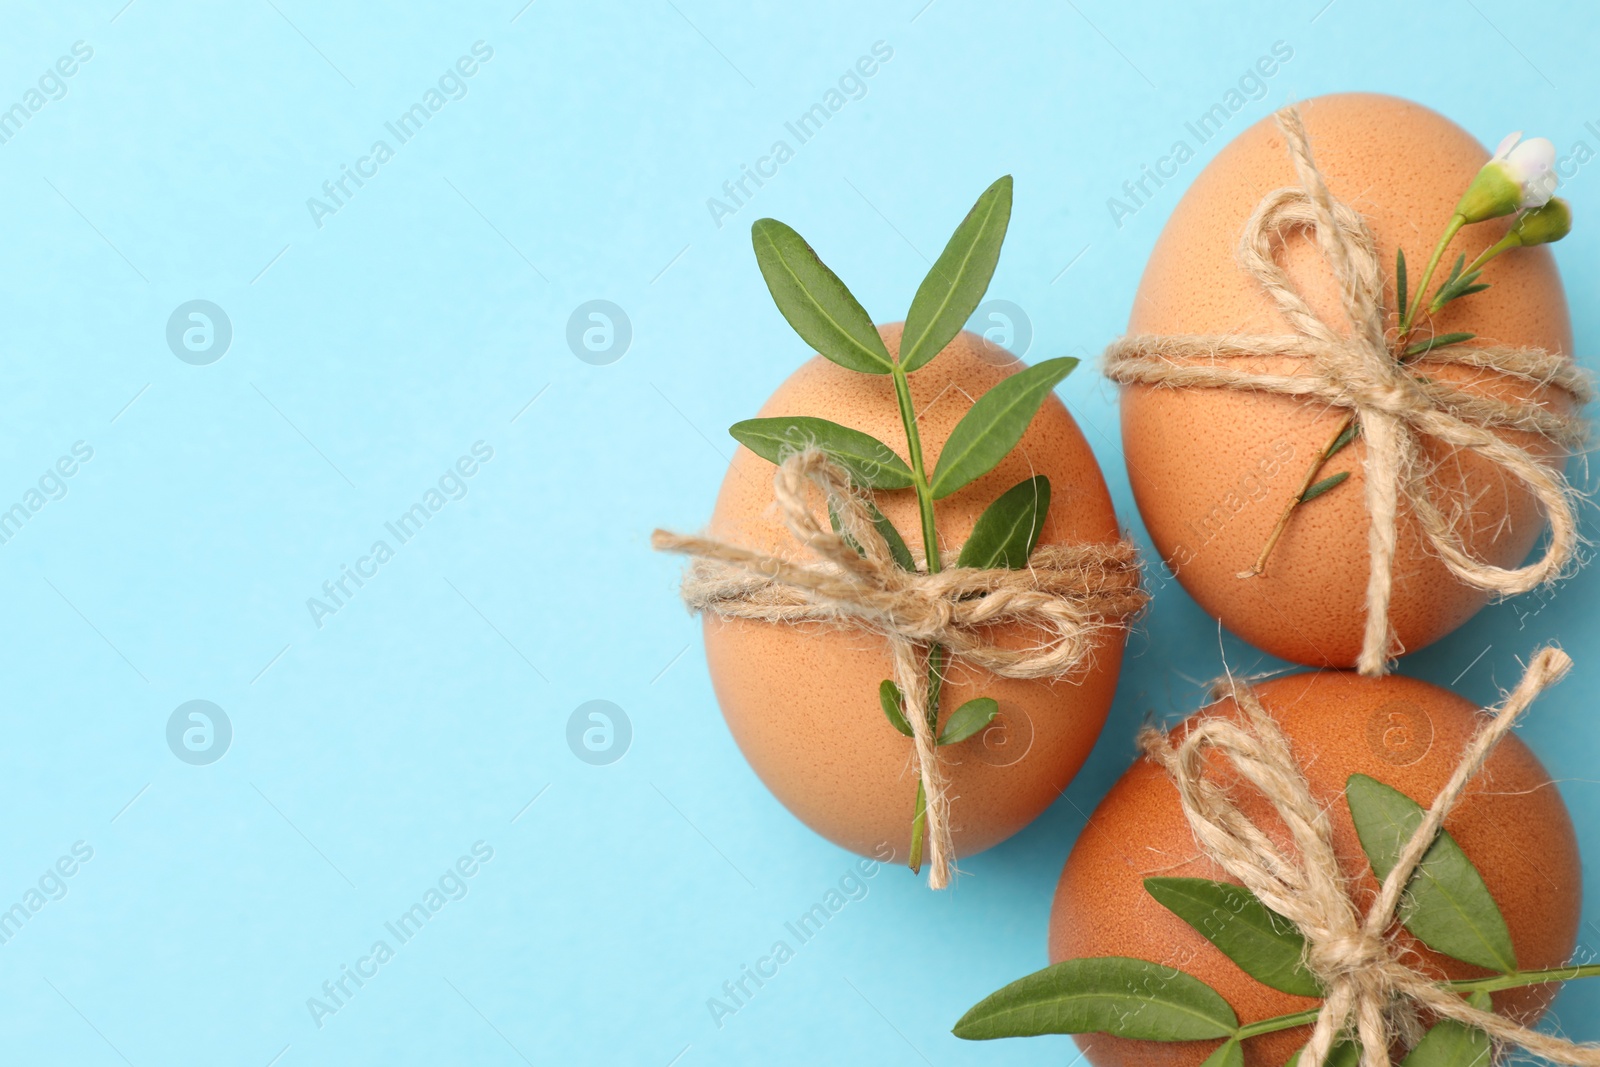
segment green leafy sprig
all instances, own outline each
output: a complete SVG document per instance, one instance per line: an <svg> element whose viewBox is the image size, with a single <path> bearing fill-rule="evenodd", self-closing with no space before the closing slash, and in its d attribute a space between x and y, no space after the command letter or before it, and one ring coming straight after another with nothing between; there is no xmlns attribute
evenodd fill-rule
<svg viewBox="0 0 1600 1067"><path fill-rule="evenodd" d="M1497 160L1491 160L1480 172L1442 232L1416 288L1411 291L1404 249L1397 249L1395 271L1395 307L1400 319L1392 350L1397 361L1407 366L1435 349L1464 343L1478 336L1470 331L1434 332L1414 340L1424 317L1430 322L1446 305L1492 287L1478 280L1486 263L1503 253L1516 248L1551 243L1565 237L1571 230L1571 212L1566 200L1554 197L1521 211L1504 237L1485 248L1469 265L1461 253L1424 307L1424 295L1448 245L1463 227L1517 211L1517 207L1507 202L1492 215L1464 208L1471 198L1482 199L1474 191L1497 175ZM1264 574L1270 558L1296 510L1349 479L1348 469L1318 479L1327 462L1359 434L1358 415L1352 411L1342 422L1334 437L1312 460L1297 494L1286 504L1254 565L1237 576L1244 579Z"/></svg>
<svg viewBox="0 0 1600 1067"><path fill-rule="evenodd" d="M1222 995L1203 981L1169 965L1122 957L1065 960L1007 985L974 1006L954 1025L955 1036L975 1040L1022 1036L1095 1033L1157 1041L1223 1039L1202 1067L1243 1067L1243 1040L1314 1023L1320 1007L1242 1025ZM1600 963L1530 971L1519 970L1506 921L1475 866L1447 831L1441 830L1409 881L1397 917L1403 927L1429 949L1495 973L1491 977L1439 982L1440 987L1465 997L1472 1006L1489 1010L1489 992L1600 975ZM1296 996L1322 997L1322 987L1304 964L1306 943L1298 928L1242 886L1196 878L1147 878L1143 886L1154 899L1191 926L1257 982ZM1364 775L1352 775L1344 793L1363 849L1377 879L1383 881L1426 814L1423 806L1393 788ZM1402 1062L1402 1067L1487 1067L1490 1042L1486 1033L1449 1019L1436 1023ZM1360 1053L1352 1042L1338 1042L1329 1055L1328 1067L1355 1067ZM1296 1067L1299 1053L1285 1067Z"/></svg>
<svg viewBox="0 0 1600 1067"><path fill-rule="evenodd" d="M865 309L794 228L763 217L751 226L756 259L776 306L798 335L824 357L857 373L891 376L907 443L905 458L870 435L818 417L792 416L746 420L730 427L732 437L774 464L802 448L818 448L847 472L855 488L883 493L912 489L918 505L925 570L931 574L942 569L934 504L993 470L1018 443L1043 402L1079 361L1069 357L1048 360L1005 378L977 400L952 431L931 471L926 466L908 376L927 365L956 337L985 296L998 260L1012 209L1012 178L1004 175L977 199L919 286L906 316L898 358L892 357ZM955 564L960 567L1022 569L1036 546L1050 503L1049 479L1036 475L1007 490L982 513ZM999 712L997 701L984 696L963 703L939 728L939 705L946 651L936 643L927 652L927 723L940 745L957 744L984 730ZM908 737L913 736L902 692L892 679L880 683L879 702L891 727ZM872 519L898 565L909 571L917 566L902 534L869 502ZM926 797L920 780L912 819L911 870L921 870Z"/></svg>

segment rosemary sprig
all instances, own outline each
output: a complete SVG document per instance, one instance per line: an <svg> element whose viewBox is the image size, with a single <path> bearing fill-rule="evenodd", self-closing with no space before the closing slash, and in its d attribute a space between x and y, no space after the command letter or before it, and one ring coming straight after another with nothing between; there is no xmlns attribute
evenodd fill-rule
<svg viewBox="0 0 1600 1067"><path fill-rule="evenodd" d="M1410 284L1404 250L1397 250L1395 273L1395 306L1401 317L1392 349L1398 362L1406 363L1424 356L1436 349L1472 340L1477 334L1465 331L1435 333L1413 342L1424 314L1429 321L1451 302L1487 290L1491 284L1479 281L1484 265L1508 250L1558 241L1571 231L1570 206L1519 171L1516 146L1518 134L1504 140L1495 157L1479 171L1449 219L1414 289ZM1238 573L1239 579L1263 576L1270 558L1298 508L1343 483L1350 474L1344 471L1317 482L1317 477L1327 460L1350 441L1342 435L1360 431L1357 415L1352 412L1341 426L1340 435L1315 457L1298 490L1284 507L1253 567ZM1483 250L1469 265L1461 254L1429 300L1426 291L1450 243L1465 226L1520 211L1515 223L1503 237Z"/></svg>

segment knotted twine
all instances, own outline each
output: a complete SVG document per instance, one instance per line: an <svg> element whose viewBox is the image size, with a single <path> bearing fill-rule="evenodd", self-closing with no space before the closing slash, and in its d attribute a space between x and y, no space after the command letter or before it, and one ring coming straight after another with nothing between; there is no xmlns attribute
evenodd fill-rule
<svg viewBox="0 0 1600 1067"><path fill-rule="evenodd" d="M1506 442L1495 429L1519 430L1569 448L1585 439L1584 422L1530 401L1506 401L1472 393L1446 382L1417 375L1392 348L1386 332L1380 272L1372 235L1361 216L1331 195L1313 159L1298 109L1290 106L1275 115L1301 184L1267 193L1247 221L1237 253L1240 266L1260 284L1296 333L1282 336L1131 335L1114 342L1105 352L1105 373L1121 384L1242 389L1319 401L1354 412L1365 442L1365 505L1370 519L1365 631L1357 668L1365 675L1384 674L1390 655L1400 653L1388 621L1401 501L1416 518L1428 544L1458 578L1472 587L1504 597L1556 580L1572 560L1579 540L1574 505L1577 492L1564 477L1528 449ZM1547 515L1552 531L1543 556L1521 568L1503 569L1472 556L1463 540L1461 508L1447 515L1434 498L1433 484L1419 447L1423 438L1482 456L1525 485ZM1447 345L1427 351L1425 361L1497 372L1533 386L1557 385L1581 405L1591 398L1590 381L1565 356L1536 347ZM1338 285L1348 335L1317 317L1273 256L1274 245L1283 230L1309 226ZM1294 374L1268 374L1233 366L1238 359L1299 356L1306 368Z"/></svg>
<svg viewBox="0 0 1600 1067"><path fill-rule="evenodd" d="M1141 749L1172 776L1190 827L1203 852L1268 906L1293 922L1307 942L1305 964L1323 985L1324 1002L1300 1062L1313 1067L1323 1064L1337 1039L1352 1039L1361 1047L1363 1067L1388 1067L1391 1038L1416 1042L1419 1015L1452 1019L1559 1064L1589 1067L1600 1065L1600 1045L1580 1045L1527 1028L1494 1013L1480 1010L1402 961L1403 949L1387 935L1396 927L1396 911L1410 879L1470 781L1542 690L1562 679L1573 663L1564 652L1552 645L1537 653L1517 686L1489 716L1466 745L1456 769L1405 846L1365 916L1359 915L1335 856L1328 811L1312 794L1281 730L1250 687L1230 677L1215 685L1213 696L1232 698L1242 713L1240 722L1213 716L1196 721L1175 745L1168 734L1150 727L1140 734ZM1230 760L1240 779L1263 794L1288 830L1294 849L1282 850L1240 810L1227 790L1205 776L1211 752Z"/></svg>
<svg viewBox="0 0 1600 1067"><path fill-rule="evenodd" d="M900 568L846 471L812 447L789 455L776 469L773 493L793 539L817 558L812 562L796 562L706 537L655 530L651 542L656 549L693 556L681 592L692 612L781 624L818 623L856 628L883 636L890 649L894 680L904 698L904 717L912 729L916 764L925 796L930 888L947 887L952 856L948 782L936 753L936 737L928 720L929 686L926 650L936 643L955 656L1004 678L1062 678L1088 665L1097 641L1145 606L1135 551L1130 543L1038 546L1025 569L948 568L935 573ZM819 524L807 500L807 483L820 488L841 527L838 533ZM1038 639L1022 649L996 644L994 627L1028 626Z"/></svg>

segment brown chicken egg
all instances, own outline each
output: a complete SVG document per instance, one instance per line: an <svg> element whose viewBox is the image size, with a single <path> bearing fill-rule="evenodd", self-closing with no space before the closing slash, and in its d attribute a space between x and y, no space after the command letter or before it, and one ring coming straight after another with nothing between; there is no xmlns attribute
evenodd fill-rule
<svg viewBox="0 0 1600 1067"><path fill-rule="evenodd" d="M886 640L863 631L810 625L798 626L707 616L704 627L710 676L729 729L757 775L790 811L823 837L860 854L907 859L917 784L911 741L891 727L878 701L879 682L893 675ZM1118 677L1125 636L1119 629L1098 642L1089 667L1060 681L1003 679L955 659L948 667L940 720L967 700L984 695L999 701L999 715L985 731L939 750L949 779L954 855L966 858L1016 833L1050 805L1086 759L1104 723ZM1048 476L1053 494L1039 544L1115 542L1120 533L1102 474L1085 439L1062 403L1050 395L1018 445L995 470L935 504L942 556L961 546L982 511L1004 491L1035 474ZM890 377L856 373L818 356L801 366L764 404L760 417L801 415L825 418L877 437L904 458L907 446ZM962 332L933 361L909 376L925 458L931 470L949 433L978 397L1024 364L972 333ZM773 464L740 446L722 485L709 530L711 536L790 559L810 558L794 541L774 504ZM912 546L920 547L920 520L912 489L874 494L878 506ZM898 354L901 325L879 328L890 352ZM819 494L814 505L820 520L826 513Z"/></svg>
<svg viewBox="0 0 1600 1067"><path fill-rule="evenodd" d="M1289 660L1316 666L1353 667L1362 641L1369 556L1361 439L1332 459L1322 476L1349 470L1346 483L1298 507L1262 576L1245 578L1318 453L1336 433L1347 412L1291 398L1231 389L1129 386L1121 392L1122 435L1132 490L1152 540L1180 582L1206 610L1249 643ZM1397 325L1393 276L1397 246L1406 251L1413 287L1461 194L1488 155L1471 135L1431 110L1395 97L1341 93L1300 104L1314 157L1333 195L1364 216L1375 237L1391 334ZM1247 129L1210 162L1179 202L1151 254L1129 318L1130 334L1293 334L1286 319L1234 258L1245 221L1265 193L1297 182L1282 134L1270 118ZM1489 262L1480 279L1493 287L1446 305L1427 330L1477 333L1478 341L1573 351L1567 306L1553 259L1546 248L1516 249ZM1435 466L1435 498L1446 513L1459 507L1465 545L1475 557L1501 567L1519 566L1542 533L1543 517L1522 485L1496 465L1422 439L1423 461ZM1484 605L1488 595L1462 583L1429 547L1407 508L1400 515L1390 618L1400 649L1415 650L1454 630ZM1308 231L1285 232L1278 258L1317 316L1347 334L1333 276ZM1518 387L1505 375L1422 362L1426 374L1503 398L1523 397L1560 407L1570 402L1559 389ZM1508 219L1464 227L1446 251L1445 268L1462 252L1470 259L1505 233ZM1243 362L1259 373L1296 373L1304 361L1268 354ZM1555 462L1555 448L1528 434L1506 430L1505 438Z"/></svg>
<svg viewBox="0 0 1600 1067"><path fill-rule="evenodd" d="M1142 758L1115 785L1092 815L1064 867L1053 904L1049 944L1050 960L1106 956L1134 957L1176 967L1215 987L1244 1024L1316 1007L1318 1001L1278 991L1258 982L1147 892L1142 880L1160 875L1232 881L1198 848L1171 780L1159 765ZM1350 774L1368 774L1427 806L1446 783L1482 717L1469 701L1438 687L1403 677L1366 678L1349 672L1327 671L1280 678L1256 686L1262 704L1281 726L1314 795L1330 812L1335 851L1363 914L1377 890L1342 792ZM1563 965L1574 947L1581 906L1581 869L1574 829L1558 791L1533 753L1513 735L1502 741L1446 821L1447 829L1475 864L1506 919L1519 968L1536 969ZM1194 1041L1169 1044L1088 1034L1077 1039L1094 1067L1196 1067L1218 1043ZM1304 1026L1244 1041L1245 1067L1280 1067L1308 1039L1310 1027ZM1495 1010L1527 1024L1543 1014L1555 989L1544 985L1495 993ZM1444 957L1401 932L1411 963L1442 978L1478 977L1490 973ZM1287 831L1263 798L1242 788L1234 793L1246 815L1263 827L1279 847L1293 850ZM1190 717L1239 716L1230 697ZM1223 782L1221 760L1209 774Z"/></svg>

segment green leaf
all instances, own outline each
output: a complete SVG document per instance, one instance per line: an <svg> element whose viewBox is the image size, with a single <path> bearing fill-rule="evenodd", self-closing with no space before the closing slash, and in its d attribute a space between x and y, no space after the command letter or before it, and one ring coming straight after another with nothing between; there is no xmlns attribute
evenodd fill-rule
<svg viewBox="0 0 1600 1067"><path fill-rule="evenodd" d="M1300 498L1300 503L1304 504L1316 498L1343 483L1349 476L1350 472L1343 471L1321 480L1307 488Z"/></svg>
<svg viewBox="0 0 1600 1067"><path fill-rule="evenodd" d="M869 435L824 419L804 416L747 419L730 426L729 434L757 454L773 463L781 463L785 455L809 447L820 448L848 471L854 483L865 488L888 490L907 488L913 484L913 475L906 463L886 445Z"/></svg>
<svg viewBox="0 0 1600 1067"><path fill-rule="evenodd" d="M908 865L912 872L919 873L922 863L924 840L926 825L926 798L923 784L919 776L916 798Z"/></svg>
<svg viewBox="0 0 1600 1067"><path fill-rule="evenodd" d="M903 697L894 680L885 679L880 684L879 692L880 704L891 726L907 737L914 737L913 729L905 718L903 711Z"/></svg>
<svg viewBox="0 0 1600 1067"><path fill-rule="evenodd" d="M998 703L992 698L980 697L968 701L959 707L947 720L936 741L939 746L955 744L967 739L987 727L998 713Z"/></svg>
<svg viewBox="0 0 1600 1067"><path fill-rule="evenodd" d="M870 519L887 544L891 557L900 568L907 571L916 571L916 564L905 541L889 519L869 500L863 500ZM846 543L865 556L865 551L849 533L843 531L836 510L830 500L829 505L830 522L834 531L841 534Z"/></svg>
<svg viewBox="0 0 1600 1067"><path fill-rule="evenodd" d="M957 566L985 569L1001 568L1024 569L1040 535L1051 497L1050 483L1045 476L1038 475L1019 483L997 498L979 517L957 560Z"/></svg>
<svg viewBox="0 0 1600 1067"><path fill-rule="evenodd" d="M995 181L976 201L917 290L906 318L899 357L906 372L913 372L929 362L957 335L983 299L995 269L1008 226L1012 204L1012 179L1008 174Z"/></svg>
<svg viewBox="0 0 1600 1067"><path fill-rule="evenodd" d="M1461 343L1475 337L1475 333L1465 332L1453 332L1434 336L1414 343L1406 348L1405 355L1410 356L1422 354L1434 348Z"/></svg>
<svg viewBox="0 0 1600 1067"><path fill-rule="evenodd" d="M1401 1062L1401 1067L1488 1067L1491 1051L1491 1044L1487 1034L1482 1031L1451 1020L1443 1020L1429 1030L1418 1044ZM1479 991L1468 996L1467 1001L1470 1005L1481 1010L1490 1010L1492 1002L1488 994Z"/></svg>
<svg viewBox="0 0 1600 1067"><path fill-rule="evenodd" d="M1485 1032L1452 1020L1443 1020L1432 1027L1401 1062L1401 1067L1489 1067L1491 1052L1491 1041Z"/></svg>
<svg viewBox="0 0 1600 1067"><path fill-rule="evenodd" d="M1445 289L1458 278L1465 264L1465 258L1464 253L1459 255L1448 275L1436 290L1436 296Z"/></svg>
<svg viewBox="0 0 1600 1067"><path fill-rule="evenodd" d="M1163 1041L1173 1041L1233 1036L1238 1026L1237 1017L1224 999L1208 985L1184 972L1142 960L1117 957L1065 960L1009 984L970 1009L952 1029L957 1037L974 1040L1047 1034L1107 1033L1114 1036Z"/></svg>
<svg viewBox="0 0 1600 1067"><path fill-rule="evenodd" d="M1360 422L1354 418L1324 454L1324 460L1330 458L1348 446L1360 434Z"/></svg>
<svg viewBox="0 0 1600 1067"><path fill-rule="evenodd" d="M1403 249L1397 249L1396 281L1397 305L1400 314L1404 314L1407 309L1408 285L1406 262Z"/></svg>
<svg viewBox="0 0 1600 1067"><path fill-rule="evenodd" d="M1243 1067L1244 1061L1241 1043L1238 1039L1229 1039L1222 1044L1202 1063L1200 1067Z"/></svg>
<svg viewBox="0 0 1600 1067"><path fill-rule="evenodd" d="M1041 405L1054 388L1079 362L1075 357L1059 357L1026 368L1004 379L978 399L956 426L941 451L931 484L934 499L946 497L994 468L1019 441Z"/></svg>
<svg viewBox="0 0 1600 1067"><path fill-rule="evenodd" d="M765 217L752 224L752 241L759 267L777 307L799 336L825 357L849 369L872 374L891 373L893 362L871 319L853 295L796 231L779 221Z"/></svg>
<svg viewBox="0 0 1600 1067"><path fill-rule="evenodd" d="M1427 946L1461 961L1499 972L1516 970L1516 958L1505 920L1477 869L1448 832L1441 830L1411 879L1398 914L1405 927ZM1379 880L1385 879L1397 862L1401 849L1426 816L1423 807L1393 788L1364 775L1352 775L1347 783L1346 794L1362 846Z"/></svg>
<svg viewBox="0 0 1600 1067"><path fill-rule="evenodd" d="M1186 922L1255 979L1275 989L1298 996L1321 997L1321 985L1302 964L1306 941L1292 923L1266 906L1250 890L1237 885L1196 878L1146 878L1143 885L1153 898Z"/></svg>
<svg viewBox="0 0 1600 1067"><path fill-rule="evenodd" d="M1323 1067L1357 1067L1361 1060L1360 1047L1352 1041L1338 1041L1333 1045ZM1287 1062L1285 1067L1297 1067L1301 1054L1305 1050L1302 1046Z"/></svg>
<svg viewBox="0 0 1600 1067"><path fill-rule="evenodd" d="M1478 283L1469 285L1459 290L1453 297L1458 299L1485 290L1491 287L1490 283Z"/></svg>
<svg viewBox="0 0 1600 1067"><path fill-rule="evenodd" d="M1466 295L1466 291L1474 286L1477 279L1481 274L1481 270L1475 270L1467 274L1454 278L1444 285L1436 295L1433 305L1441 307L1445 304Z"/></svg>

